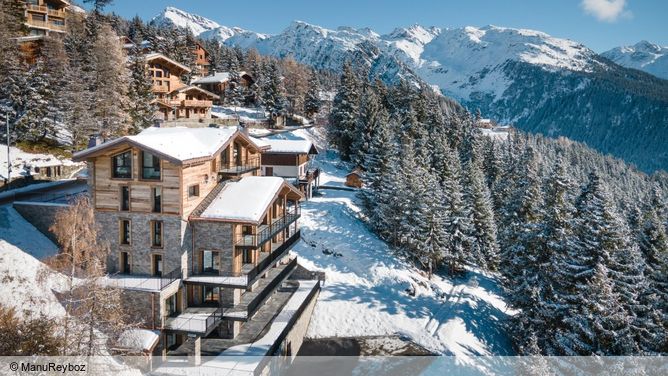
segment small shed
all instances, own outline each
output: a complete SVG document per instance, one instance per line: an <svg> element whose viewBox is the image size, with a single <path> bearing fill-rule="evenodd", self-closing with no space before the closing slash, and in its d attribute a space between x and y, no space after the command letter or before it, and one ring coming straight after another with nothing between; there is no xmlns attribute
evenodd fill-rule
<svg viewBox="0 0 668 376"><path fill-rule="evenodd" d="M363 172L360 168L356 168L348 174L346 176L346 180L345 185L349 187L361 188L363 185Z"/></svg>

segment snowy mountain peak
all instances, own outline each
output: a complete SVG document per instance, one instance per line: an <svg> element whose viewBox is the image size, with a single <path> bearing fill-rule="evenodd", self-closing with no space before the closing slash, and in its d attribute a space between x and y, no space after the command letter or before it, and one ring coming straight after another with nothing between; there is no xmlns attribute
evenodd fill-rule
<svg viewBox="0 0 668 376"><path fill-rule="evenodd" d="M440 34L441 29L436 27L424 27L418 24L415 24L405 28L397 28L383 38L389 40L396 40L403 39L408 40L419 43L423 45L430 42L433 38Z"/></svg>
<svg viewBox="0 0 668 376"><path fill-rule="evenodd" d="M151 21L152 24L162 26L185 28L189 29L194 35L198 35L206 31L212 30L221 27L221 25L211 20L201 16L189 13L174 7L166 7L160 14L155 16Z"/></svg>
<svg viewBox="0 0 668 376"><path fill-rule="evenodd" d="M603 56L620 65L630 68L638 69L654 75L661 78L668 79L668 46L662 46L643 40L631 46L623 46L614 48L601 54Z"/></svg>

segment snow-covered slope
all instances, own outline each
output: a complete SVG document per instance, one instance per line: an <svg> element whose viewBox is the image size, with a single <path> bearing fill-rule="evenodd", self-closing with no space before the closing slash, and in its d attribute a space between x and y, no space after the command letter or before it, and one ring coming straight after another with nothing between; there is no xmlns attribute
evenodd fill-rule
<svg viewBox="0 0 668 376"><path fill-rule="evenodd" d="M189 13L173 7L166 7L163 12L156 16L151 21L152 24L158 26L170 26L189 29L194 35L198 35L204 32L218 28L221 26L216 22L201 16Z"/></svg>
<svg viewBox="0 0 668 376"><path fill-rule="evenodd" d="M50 317L58 317L64 315L65 311L53 291L63 291L66 285L66 281L64 276L47 268L39 259L54 255L58 252L58 248L48 239L22 217L9 205L0 206L0 296L2 296L2 304L15 308L19 314L28 316L44 314Z"/></svg>
<svg viewBox="0 0 668 376"><path fill-rule="evenodd" d="M603 56L622 66L641 70L664 79L668 79L668 46L661 46L643 40L634 45L618 47L612 49L601 54Z"/></svg>
<svg viewBox="0 0 668 376"><path fill-rule="evenodd" d="M425 275L395 256L387 245L371 232L362 220L356 192L321 189L319 194L303 204L300 223L303 240L296 245L293 251L299 256L300 263L311 270L326 271L326 278L312 317L307 336L315 338L401 334L407 336L417 343L436 353L454 355L464 362L472 360L475 355L513 355L510 343L502 328L502 324L509 314L494 277L471 270L465 278L454 280L438 275L429 280ZM342 186L349 166L342 164L335 153L322 152L316 161L321 170L321 185ZM317 142L310 130L299 130L273 137L290 138L306 138Z"/></svg>
<svg viewBox="0 0 668 376"><path fill-rule="evenodd" d="M234 44L243 47L249 47L258 40L266 38L266 35L252 32L238 27L231 27L223 26L214 21L204 17L186 12L177 8L171 7L167 7L161 13L157 15L151 20L151 24L159 26L185 28L190 30L194 35L199 36L204 39L215 39L222 43L235 36Z"/></svg>

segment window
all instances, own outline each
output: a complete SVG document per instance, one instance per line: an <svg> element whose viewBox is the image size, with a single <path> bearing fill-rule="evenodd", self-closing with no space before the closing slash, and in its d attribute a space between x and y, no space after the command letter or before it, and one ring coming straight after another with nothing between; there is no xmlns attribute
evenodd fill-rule
<svg viewBox="0 0 668 376"><path fill-rule="evenodd" d="M202 271L206 273L218 273L218 269L216 267L216 260L218 257L218 252L210 251L203 251L203 255L202 256L203 262Z"/></svg>
<svg viewBox="0 0 668 376"><path fill-rule="evenodd" d="M162 247L163 222L161 221L151 221L151 243L152 247Z"/></svg>
<svg viewBox="0 0 668 376"><path fill-rule="evenodd" d="M162 73L163 72L159 71L154 72L157 74L154 76L158 77L162 77Z"/></svg>
<svg viewBox="0 0 668 376"><path fill-rule="evenodd" d="M204 303L217 303L219 300L220 289L218 287L204 286L203 291L203 297Z"/></svg>
<svg viewBox="0 0 668 376"><path fill-rule="evenodd" d="M129 186L121 186L120 189L120 210L123 211L129 211L130 209L130 191Z"/></svg>
<svg viewBox="0 0 668 376"><path fill-rule="evenodd" d="M160 213L161 211L161 190L162 192L161 187L153 187L152 190L152 211L155 213Z"/></svg>
<svg viewBox="0 0 668 376"><path fill-rule="evenodd" d="M131 178L132 169L131 166L131 153L132 152L129 151L116 155L112 157L112 178L122 178L126 179Z"/></svg>
<svg viewBox="0 0 668 376"><path fill-rule="evenodd" d="M131 272L130 268L129 253L127 252L121 252L120 255L120 273L124 274L128 274Z"/></svg>
<svg viewBox="0 0 668 376"><path fill-rule="evenodd" d="M154 254L153 256L152 254L152 265L153 269L152 273L154 277L155 276L161 277L163 273L163 264L162 255L158 254Z"/></svg>
<svg viewBox="0 0 668 376"><path fill-rule="evenodd" d="M250 264L253 263L253 254L254 250L252 249L244 249L243 252L243 258L242 262L246 264Z"/></svg>
<svg viewBox="0 0 668 376"><path fill-rule="evenodd" d="M197 183L196 185L192 185L188 187L188 197L198 197L199 195L199 186Z"/></svg>
<svg viewBox="0 0 668 376"><path fill-rule="evenodd" d="M177 294L172 295L166 299L167 313L168 316L173 317L177 315L178 314L177 309Z"/></svg>
<svg viewBox="0 0 668 376"><path fill-rule="evenodd" d="M121 219L123 220L120 220L120 243L124 245L130 245L131 241L131 225L130 220L125 219Z"/></svg>
<svg viewBox="0 0 668 376"><path fill-rule="evenodd" d="M142 179L158 180L161 178L160 167L160 159L154 155L150 153L146 152L142 152Z"/></svg>
<svg viewBox="0 0 668 376"><path fill-rule="evenodd" d="M265 172L265 176L272 176L274 175L273 168L274 167L266 167Z"/></svg>

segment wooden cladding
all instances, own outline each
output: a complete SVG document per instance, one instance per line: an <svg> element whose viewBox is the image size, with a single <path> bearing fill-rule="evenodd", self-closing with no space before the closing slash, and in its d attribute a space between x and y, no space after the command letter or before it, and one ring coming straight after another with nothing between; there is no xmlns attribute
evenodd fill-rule
<svg viewBox="0 0 668 376"><path fill-rule="evenodd" d="M96 157L93 162L92 174L96 209L105 210L120 210L123 202L123 192L121 187L128 187L129 199L129 210L133 212L161 212L165 214L180 214L181 189L180 191L180 167L165 160L160 161L160 173L161 181L141 180L141 168L131 168L142 166L140 159L142 153L137 147L121 152L121 154L128 153L131 165L129 179L115 179L112 172L114 165L112 155ZM128 162L124 159L123 163Z"/></svg>

